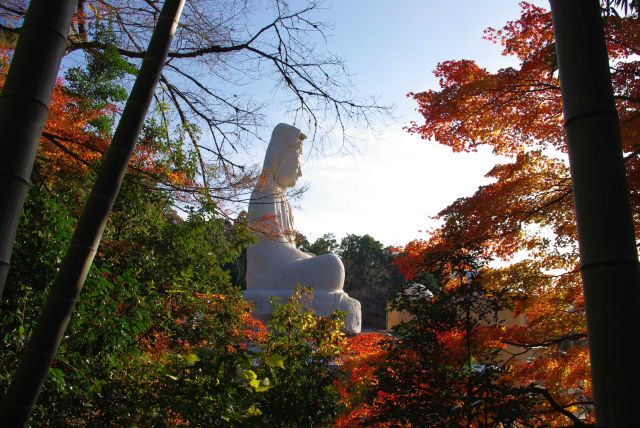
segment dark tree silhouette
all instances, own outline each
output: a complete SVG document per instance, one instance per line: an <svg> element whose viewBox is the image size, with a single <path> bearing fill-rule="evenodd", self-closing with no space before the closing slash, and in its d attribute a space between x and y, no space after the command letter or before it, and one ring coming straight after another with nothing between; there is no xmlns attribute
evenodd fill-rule
<svg viewBox="0 0 640 428"><path fill-rule="evenodd" d="M53 2L49 0L32 0L29 6L2 93L0 100L0 190L0 263L0 299L1 299L10 264L10 259L20 214L27 191L39 140L48 114L48 108L59 67L65 51L71 21L77 2L73 0L59 1Z"/></svg>
<svg viewBox="0 0 640 428"><path fill-rule="evenodd" d="M108 218L126 171L163 67L185 0L166 0L159 17L146 54L111 144L105 156L101 169L72 238L70 247L54 282L39 322L32 334L19 367L0 408L0 426L13 427L25 426L34 407L52 361L56 353L98 247Z"/></svg>
<svg viewBox="0 0 640 428"><path fill-rule="evenodd" d="M387 303L400 285L404 283L404 279L393 262L394 255L389 248L385 248L381 242L369 235L362 235L348 234L341 241L337 253L342 259L345 269L345 281L344 288L350 296L359 300L362 306L362 320L363 328L386 329L386 319Z"/></svg>
<svg viewBox="0 0 640 428"><path fill-rule="evenodd" d="M562 94L563 107L577 222L580 254L580 268L584 288L597 421L603 426L612 427L634 426L637 422L635 397L640 378L635 354L623 351L628 339L640 336L640 325L637 319L637 312L640 305L640 272L620 136L619 120L614 100L600 6L598 0L551 0L551 6Z"/></svg>

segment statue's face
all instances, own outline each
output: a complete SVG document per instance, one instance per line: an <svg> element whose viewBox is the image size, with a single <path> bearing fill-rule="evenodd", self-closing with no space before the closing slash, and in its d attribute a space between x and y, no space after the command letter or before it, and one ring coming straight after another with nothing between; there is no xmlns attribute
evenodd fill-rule
<svg viewBox="0 0 640 428"><path fill-rule="evenodd" d="M293 148L284 152L281 159L279 159L278 168L276 179L277 182L280 187L290 187L294 186L298 178L302 176L300 164L300 157L301 143L304 138L304 134L301 135L295 144L295 148Z"/></svg>

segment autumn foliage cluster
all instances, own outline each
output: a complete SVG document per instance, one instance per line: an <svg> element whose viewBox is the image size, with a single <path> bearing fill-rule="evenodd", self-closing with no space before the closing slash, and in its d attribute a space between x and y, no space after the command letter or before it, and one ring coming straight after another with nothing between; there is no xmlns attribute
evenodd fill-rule
<svg viewBox="0 0 640 428"><path fill-rule="evenodd" d="M343 339L339 314L322 320L311 313L298 295L288 302L277 303L274 318L268 327L251 317L251 306L243 300L233 271L242 252L252 238L242 221L232 222L222 216L214 203L199 204L192 196L200 191L193 179L198 164L184 139L184 129L176 129L165 119L165 106L157 102L146 123L80 298L30 421L33 426L303 426L336 418L339 405L328 363L336 358ZM74 228L126 97L126 76L136 70L113 49L87 55L84 65L68 68L56 84L14 246L11 269L0 309L0 397L5 394L71 239ZM11 50L5 50L0 60L1 84L10 60ZM298 412L287 410L293 400Z"/></svg>
<svg viewBox="0 0 640 428"><path fill-rule="evenodd" d="M435 69L440 88L410 94L424 120L410 124L407 131L464 153L487 147L506 159L486 174L491 181L469 197L460 198L436 215L440 222L427 239L410 242L391 257L406 279L391 305L411 317L391 333L367 333L346 339L340 331L341 314L319 319L308 309L309 291L298 290L289 302L274 302L275 314L268 327L253 318L239 291L236 265L251 237L243 224L220 216L215 203L192 198L202 190L195 181L201 160L188 144L197 138L198 128L185 122L176 127L166 120L168 104L158 99L147 121L84 290L33 417L34 426L172 426L499 427L588 425L594 420L583 294L579 275L575 222L550 13L523 1L520 17L498 29L487 29L485 39L503 46L503 55L517 59L518 66L491 71L469 60L444 61ZM102 49L88 54L84 65L70 68L57 82L15 244L13 263L1 307L0 392L8 385L69 241L76 219L125 100L127 77L135 72L135 64L110 47L112 33L104 28L95 30ZM640 137L640 20L613 14L604 20L634 218L640 216ZM12 53L5 47L0 56L0 85ZM351 236L355 254L367 243Z"/></svg>
<svg viewBox="0 0 640 428"><path fill-rule="evenodd" d="M487 28L484 38L503 47L503 56L514 58L519 65L492 71L468 59L440 62L435 71L440 88L410 94L424 119L407 127L409 132L450 147L455 152L472 152L486 146L505 159L486 174L491 183L480 187L473 195L456 200L436 216L440 222L427 239L414 241L399 249L396 263L408 281L422 283L434 294L431 299L402 298L394 304L397 309L409 311L414 318L397 330L398 339L384 341L385 357L375 362L366 383L369 388L358 405L353 399L350 424L408 426L579 426L594 423L594 417L583 291L578 268L578 252L570 173L567 164L560 90L550 12L523 1L520 16L499 29ZM611 13L604 18L614 91L622 132L622 141L635 225L640 224L638 127L640 20Z"/></svg>
<svg viewBox="0 0 640 428"><path fill-rule="evenodd" d="M472 305L467 318L471 325L444 324L422 334L435 349L418 350L418 342L410 340L417 330L407 333L400 342L411 342L405 358L414 355L417 359L442 355L455 366L456 357L467 355L468 369L459 398L461 420L473 427L510 423L523 426L583 424L594 421L583 292L578 269L577 241L570 176L566 156L561 101L550 12L523 1L519 18L498 29L486 29L485 39L503 46L503 55L517 59L518 66L491 71L469 60L444 61L435 69L440 88L411 94L424 120L410 125L408 131L461 152L471 152L485 146L507 159L486 174L492 181L468 197L460 198L436 215L442 224L433 230L429 239L408 243L396 261L406 278L424 283L426 273L432 274L434 301L424 306L407 303L417 319L446 300L456 301L458 318L464 321L465 305ZM636 226L640 211L638 170L638 85L640 20L614 15L605 17L605 30L631 196L632 208ZM385 375L385 382L403 387L408 392L426 377L417 372L414 382L406 379L407 370ZM478 377L491 371L492 396L476 396L481 390ZM429 376L416 393L432 398L433 380L439 379L427 365ZM495 316L482 317L483 311L473 305L491 302ZM504 404L518 408L522 419L508 419ZM421 404L407 392L399 406ZM474 290L466 299L456 295L468 286ZM429 329L430 321L426 318L412 327ZM469 285L459 282L470 272L475 272ZM400 421L410 421L408 412L398 415ZM478 405L484 413L473 416ZM454 385L448 391L455 395Z"/></svg>

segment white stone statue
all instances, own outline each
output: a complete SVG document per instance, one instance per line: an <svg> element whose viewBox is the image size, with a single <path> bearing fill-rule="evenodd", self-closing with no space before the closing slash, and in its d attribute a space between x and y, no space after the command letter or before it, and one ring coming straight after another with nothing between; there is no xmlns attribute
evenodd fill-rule
<svg viewBox="0 0 640 428"><path fill-rule="evenodd" d="M336 309L347 312L345 319L345 328L348 333L354 334L360 332L361 324L361 309L359 301L350 297L343 291L344 279L344 267L339 257L333 254L328 254L317 256L298 250L295 245L295 235L292 212L284 190L293 186L301 175L300 160L303 139L307 138L298 128L281 122L275 127L267 150L261 175L250 199L248 213L250 225L259 239L257 243L247 248L247 266L245 298L254 303L254 317L265 320L270 318L272 311L270 298L275 296L284 300L290 296L298 284L313 289L313 308L318 316L327 316Z"/></svg>

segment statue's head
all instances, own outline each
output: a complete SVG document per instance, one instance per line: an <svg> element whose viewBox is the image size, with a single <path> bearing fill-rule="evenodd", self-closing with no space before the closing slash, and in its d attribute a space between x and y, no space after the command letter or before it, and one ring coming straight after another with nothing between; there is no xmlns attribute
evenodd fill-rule
<svg viewBox="0 0 640 428"><path fill-rule="evenodd" d="M307 136L294 126L283 123L279 123L273 130L270 143L267 149L263 166L262 173L264 178L271 178L281 187L289 187L293 186L301 175L300 163L300 159L302 152L302 142Z"/></svg>

